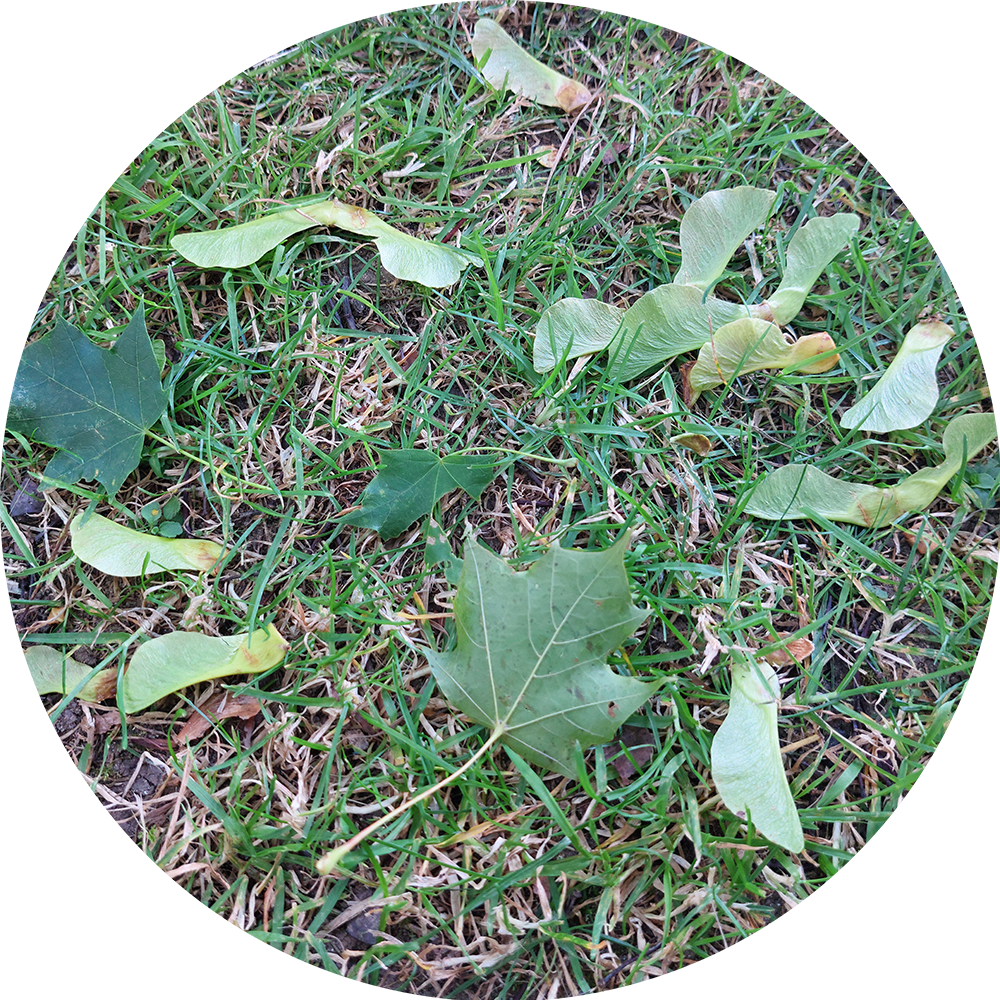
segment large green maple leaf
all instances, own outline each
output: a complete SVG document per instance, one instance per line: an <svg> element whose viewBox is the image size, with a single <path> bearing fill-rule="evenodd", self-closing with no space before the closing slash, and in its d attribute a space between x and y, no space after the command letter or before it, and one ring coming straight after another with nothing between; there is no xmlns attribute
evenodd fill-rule
<svg viewBox="0 0 1000 1000"><path fill-rule="evenodd" d="M515 572L506 562L478 544L468 543L454 607L458 631L457 647L453 652L427 654L435 677L449 701L475 721L488 725L498 738L532 763L574 778L574 756L577 743L585 747L609 741L622 723L645 703L659 685L616 674L606 662L607 655L631 635L650 613L633 605L623 562L627 536L605 551L564 550L556 543L524 572Z"/></svg>
<svg viewBox="0 0 1000 1000"><path fill-rule="evenodd" d="M80 480L99 480L112 498L127 477L139 464L144 435L166 409L167 395L160 382L160 369L145 325L143 308L141 304L111 349L99 349L79 330L58 317L53 330L24 349L12 393L7 428L59 449L44 470L43 477L53 485L71 485Z"/></svg>

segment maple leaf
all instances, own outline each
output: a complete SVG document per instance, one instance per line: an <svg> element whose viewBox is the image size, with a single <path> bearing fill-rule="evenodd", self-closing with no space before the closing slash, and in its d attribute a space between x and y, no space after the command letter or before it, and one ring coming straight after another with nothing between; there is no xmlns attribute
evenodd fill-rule
<svg viewBox="0 0 1000 1000"><path fill-rule="evenodd" d="M417 449L403 449L391 451L379 451L379 471L361 496L361 508L341 518L344 523L376 530L382 538L392 538L430 512L437 500L450 491L460 488L477 500L496 474L496 464L487 457L451 455L441 458L432 451Z"/></svg>
<svg viewBox="0 0 1000 1000"><path fill-rule="evenodd" d="M633 605L622 558L628 543L627 535L608 550L598 551L563 549L556 543L524 572L516 572L503 560L478 544L468 544L454 606L458 632L457 648L453 652L427 654L435 677L447 698L467 716L490 727L500 740L532 763L575 778L574 754L577 743L585 747L608 741L625 721L646 702L659 685L618 674L606 663L607 655L631 635L650 613Z"/></svg>
<svg viewBox="0 0 1000 1000"><path fill-rule="evenodd" d="M71 485L82 479L100 481L112 498L127 477L139 464L145 431L164 413L168 398L161 385L159 368L145 324L141 304L111 349L99 349L78 329L58 318L52 331L25 348L18 368L10 404L7 428L60 449L47 465L42 477L54 485Z"/></svg>

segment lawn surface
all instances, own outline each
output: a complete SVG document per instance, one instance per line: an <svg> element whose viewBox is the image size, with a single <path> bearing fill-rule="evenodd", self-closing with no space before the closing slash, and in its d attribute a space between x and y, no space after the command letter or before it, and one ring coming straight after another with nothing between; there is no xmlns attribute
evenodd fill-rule
<svg viewBox="0 0 1000 1000"><path fill-rule="evenodd" d="M470 61L471 6L427 8L352 25L280 53L219 89L158 136L101 201L64 258L32 328L40 336L61 316L107 345L143 300L151 335L166 347L167 416L147 439L144 463L101 514L132 524L149 501L176 495L187 535L217 539L232 552L219 574L126 580L101 574L71 558L67 524L95 484L47 492L41 512L5 517L4 551L17 625L26 643L54 644L90 664L127 662L140 638L186 629L222 636L273 623L292 646L283 665L265 674L188 689L126 719L114 707L48 698L55 726L95 792L146 853L204 904L274 947L360 981L431 996L498 997L581 995L655 977L738 942L815 890L861 849L912 785L945 731L981 642L996 566L995 458L980 456L922 513L886 529L757 521L739 513L752 482L791 459L857 481L886 486L941 458L937 445L950 418L989 407L984 372L960 304L925 235L892 190L845 138L787 92L731 58L658 27L580 9L534 6L513 9L503 25L533 53L586 82L598 99L570 116L487 89ZM445 454L501 446L510 459L478 501L450 492L433 511L457 556L467 533L521 567L551 543L599 550L633 529L626 565L634 599L652 615L613 660L621 670L665 685L611 747L587 753L590 785L547 774L542 795L501 750L366 842L352 875L318 876L316 859L384 811L463 764L486 737L443 700L420 650L452 643L454 582L426 558L423 522L388 540L339 520L375 475L379 448L419 448ZM776 283L790 234L807 218L851 210L863 219L858 240L829 267L794 324L797 333L830 332L841 365L823 376L749 375L685 408L676 385L677 365L622 386L605 377L605 357L540 376L531 365L531 336L541 310L564 295L587 295L625 307L677 271L679 217L703 192L745 184L777 190L780 205L754 245L736 255L721 287L749 302ZM725 809L708 775L709 750L728 703L727 645L773 650L781 632L809 637L813 655L782 667L782 758L807 836L804 852L789 856ZM336 196L423 237L463 247L482 262L442 293L391 278L368 243L322 228L292 238L258 264L228 272L198 270L168 249L173 234L248 220L278 204ZM883 437L846 432L836 419L883 370L912 324L934 314L956 330L939 364L940 404L921 427ZM181 722L222 687L260 699L261 714L215 725L188 750L176 739ZM12 515L17 485L41 472L52 450L8 436L2 496ZM706 435L713 448L704 458L670 442L684 431Z"/></svg>

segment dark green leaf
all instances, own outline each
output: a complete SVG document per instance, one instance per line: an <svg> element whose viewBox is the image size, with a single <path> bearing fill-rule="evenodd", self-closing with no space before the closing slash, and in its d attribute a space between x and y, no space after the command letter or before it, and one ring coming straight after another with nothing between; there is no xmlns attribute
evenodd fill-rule
<svg viewBox="0 0 1000 1000"><path fill-rule="evenodd" d="M375 530L384 538L394 537L430 512L437 500L454 489L461 489L477 500L496 474L496 462L484 456L447 456L441 458L431 451L415 449L379 451L379 472L361 496L361 509L346 515L342 520L346 523Z"/></svg>
<svg viewBox="0 0 1000 1000"><path fill-rule="evenodd" d="M442 527L429 518L425 530L425 564L429 567L442 567L442 573L449 584L457 585L460 579L462 567L462 560L455 557L446 533Z"/></svg>
<svg viewBox="0 0 1000 1000"><path fill-rule="evenodd" d="M60 318L51 332L26 348L20 361L11 400L8 428L60 449L47 465L43 475L50 485L71 485L80 480L99 480L113 497L126 477L138 466L145 432L163 414L167 401L140 305L124 331L110 350L96 347L83 333Z"/></svg>

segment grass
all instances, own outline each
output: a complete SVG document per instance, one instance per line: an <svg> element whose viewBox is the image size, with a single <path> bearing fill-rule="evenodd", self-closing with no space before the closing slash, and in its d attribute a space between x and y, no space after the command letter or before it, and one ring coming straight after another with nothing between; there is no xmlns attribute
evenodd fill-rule
<svg viewBox="0 0 1000 1000"><path fill-rule="evenodd" d="M888 530L748 521L739 510L753 479L792 458L865 483L888 484L939 458L935 443L947 419L985 406L985 376L961 307L930 245L894 192L853 147L805 105L735 60L659 28L579 10L538 7L513 19L536 53L570 52L573 73L605 82L601 99L576 120L485 90L468 61L469 7L404 12L323 35L248 71L183 116L143 151L97 207L57 272L33 328L40 335L58 315L110 341L142 298L150 329L167 344L170 410L113 508L130 517L167 491L181 498L188 532L224 541L234 554L214 579L118 581L70 561L65 523L88 491L57 490L35 522L7 523L4 549L23 638L123 662L138 637L188 627L219 635L273 622L293 645L284 666L232 689L261 698L263 718L214 727L188 754L174 741L175 726L210 690L186 691L123 725L115 708L53 704L53 719L82 772L147 854L206 905L276 948L360 981L435 996L579 995L643 980L701 959L755 932L835 874L882 825L936 749L982 640L996 560L995 460L984 459L955 479L928 511ZM492 445L577 463L571 468L531 458L511 462L478 503L452 493L435 510L457 550L467 528L498 553L523 564L549 540L603 548L628 525L638 530L627 563L636 601L653 611L619 661L668 685L632 726L653 753L623 780L601 750L587 754L590 784L531 774L501 751L477 762L463 780L378 833L352 878L319 878L316 858L392 805L464 763L488 734L460 719L438 695L419 650L451 641L450 582L425 560L420 526L389 542L336 521L372 477L376 447L428 447L440 453ZM747 182L779 191L779 207L755 252L765 276L778 272L791 230L812 213L859 212L863 230L795 322L798 333L831 332L842 364L824 377L749 377L685 410L669 370L622 387L605 378L601 357L580 371L541 376L530 365L530 336L541 309L563 295L592 293L622 305L670 278L678 263L677 218L701 192ZM808 663L784 668L781 732L787 771L808 838L805 853L789 857L724 809L707 774L711 738L725 714L728 673L713 644L775 647L779 632L807 634L816 645ZM165 250L173 233L251 217L271 204L337 193L429 238L460 237L483 261L445 294L394 281L364 244L322 230L292 240L258 265L228 274L198 271ZM926 425L876 441L842 431L835 417L882 371L906 329L923 314L937 313L957 331L940 364L941 403ZM4 496L45 465L47 448L8 439ZM738 254L726 283L737 296L760 294L748 257ZM714 448L704 460L669 443L682 430L707 434ZM360 329L343 329L338 285L345 275ZM941 544L922 552L900 528L931 534ZM544 146L562 151L554 170L537 162ZM140 809L128 795L141 780L149 786Z"/></svg>

